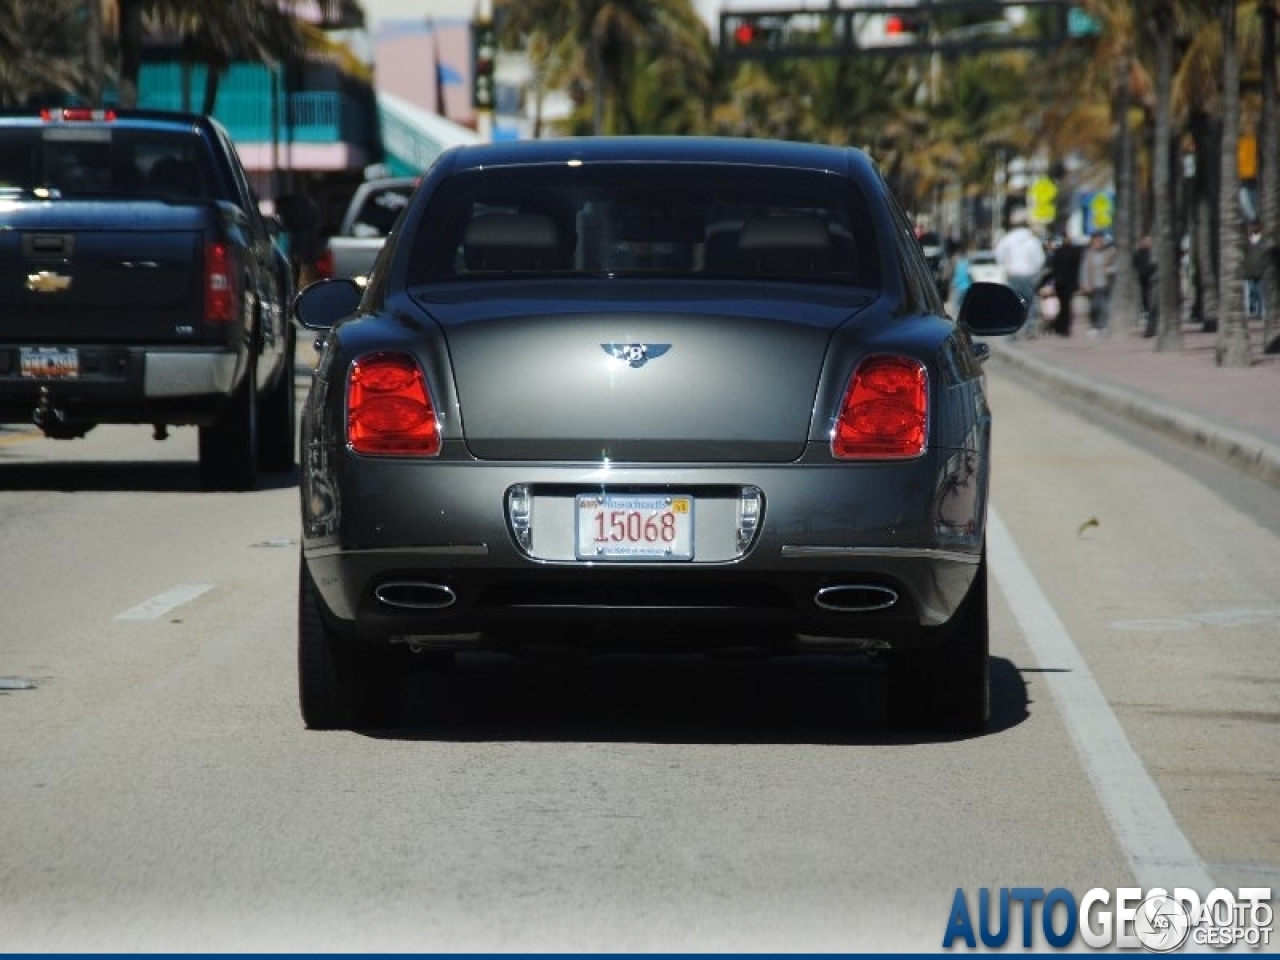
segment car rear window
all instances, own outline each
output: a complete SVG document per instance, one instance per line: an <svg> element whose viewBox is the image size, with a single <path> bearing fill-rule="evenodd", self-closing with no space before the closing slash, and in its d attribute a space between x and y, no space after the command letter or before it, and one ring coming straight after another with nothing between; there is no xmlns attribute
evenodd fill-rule
<svg viewBox="0 0 1280 960"><path fill-rule="evenodd" d="M865 199L851 182L835 175L802 171L691 164L622 164L488 170L454 175L437 189L412 238L410 284L500 278L529 274L609 276L644 275L733 277L879 286L881 270L874 230Z"/></svg>

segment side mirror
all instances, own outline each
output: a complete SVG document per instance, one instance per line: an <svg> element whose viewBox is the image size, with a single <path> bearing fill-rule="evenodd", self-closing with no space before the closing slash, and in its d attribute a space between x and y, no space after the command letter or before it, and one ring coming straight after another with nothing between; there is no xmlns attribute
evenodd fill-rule
<svg viewBox="0 0 1280 960"><path fill-rule="evenodd" d="M333 278L319 280L308 285L295 297L292 307L293 316L305 329L316 331L327 331L349 316L356 312L363 295L362 287L350 278Z"/></svg>
<svg viewBox="0 0 1280 960"><path fill-rule="evenodd" d="M1027 319L1028 305L1013 289L1002 283L979 281L970 286L961 305L957 321L975 335L986 336L1010 335L1021 329Z"/></svg>

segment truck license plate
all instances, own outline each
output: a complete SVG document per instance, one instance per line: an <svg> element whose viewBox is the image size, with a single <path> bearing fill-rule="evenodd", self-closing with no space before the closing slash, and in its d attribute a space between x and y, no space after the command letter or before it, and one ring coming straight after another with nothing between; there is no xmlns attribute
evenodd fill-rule
<svg viewBox="0 0 1280 960"><path fill-rule="evenodd" d="M583 494L576 497L576 554L581 559L644 560L690 560L693 556L693 529L694 497L685 495Z"/></svg>
<svg viewBox="0 0 1280 960"><path fill-rule="evenodd" d="M57 379L73 379L79 377L79 364L78 351L74 348L25 347L20 349L20 370L22 378Z"/></svg>

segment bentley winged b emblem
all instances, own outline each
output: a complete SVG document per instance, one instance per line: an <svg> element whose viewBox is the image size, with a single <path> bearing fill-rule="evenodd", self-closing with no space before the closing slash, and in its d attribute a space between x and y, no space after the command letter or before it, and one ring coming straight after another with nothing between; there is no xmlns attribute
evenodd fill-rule
<svg viewBox="0 0 1280 960"><path fill-rule="evenodd" d="M615 358L626 361L631 368L639 368L643 366L651 359L659 358L669 351L671 344L617 343L605 343L600 345L606 353Z"/></svg>

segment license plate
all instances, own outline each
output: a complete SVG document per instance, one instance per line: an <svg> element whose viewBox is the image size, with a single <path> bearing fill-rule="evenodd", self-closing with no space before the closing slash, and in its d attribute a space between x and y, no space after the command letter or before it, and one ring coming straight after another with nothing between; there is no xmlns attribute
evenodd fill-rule
<svg viewBox="0 0 1280 960"><path fill-rule="evenodd" d="M576 554L581 559L654 560L690 560L693 556L693 529L694 497L686 495L642 495L622 494L588 495L576 497Z"/></svg>
<svg viewBox="0 0 1280 960"><path fill-rule="evenodd" d="M25 347L20 349L20 370L22 378L57 379L73 379L78 377L80 373L78 351L74 348L59 348Z"/></svg>

